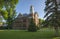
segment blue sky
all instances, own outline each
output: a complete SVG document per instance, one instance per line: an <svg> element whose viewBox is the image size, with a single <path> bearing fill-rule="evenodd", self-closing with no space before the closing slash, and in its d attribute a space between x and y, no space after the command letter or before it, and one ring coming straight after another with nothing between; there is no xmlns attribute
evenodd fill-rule
<svg viewBox="0 0 60 39"><path fill-rule="evenodd" d="M37 10L39 17L39 18L43 18L44 16L44 12L45 4L45 0L19 0L18 5L17 3L16 10L17 14L22 13L22 14L27 13L29 14L30 10L30 6L33 5L36 12Z"/></svg>

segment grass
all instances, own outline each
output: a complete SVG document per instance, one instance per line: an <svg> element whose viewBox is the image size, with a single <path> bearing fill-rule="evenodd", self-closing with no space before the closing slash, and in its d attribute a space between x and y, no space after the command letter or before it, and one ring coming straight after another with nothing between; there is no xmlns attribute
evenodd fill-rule
<svg viewBox="0 0 60 39"><path fill-rule="evenodd" d="M29 32L22 30L0 30L0 39L55 39L54 34L54 30L50 29L42 29L36 32Z"/></svg>

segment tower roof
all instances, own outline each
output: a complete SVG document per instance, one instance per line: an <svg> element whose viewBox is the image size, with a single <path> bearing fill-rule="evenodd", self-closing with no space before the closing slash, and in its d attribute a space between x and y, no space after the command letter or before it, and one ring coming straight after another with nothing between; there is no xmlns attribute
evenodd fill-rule
<svg viewBox="0 0 60 39"><path fill-rule="evenodd" d="M34 13L34 8L32 4L30 7L30 13Z"/></svg>

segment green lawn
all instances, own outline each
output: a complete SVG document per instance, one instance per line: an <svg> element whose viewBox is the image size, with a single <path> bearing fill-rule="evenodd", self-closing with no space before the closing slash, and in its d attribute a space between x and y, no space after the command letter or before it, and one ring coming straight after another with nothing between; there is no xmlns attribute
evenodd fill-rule
<svg viewBox="0 0 60 39"><path fill-rule="evenodd" d="M0 39L53 39L54 37L54 30L50 29L42 29L36 32L29 32L22 30L0 30Z"/></svg>

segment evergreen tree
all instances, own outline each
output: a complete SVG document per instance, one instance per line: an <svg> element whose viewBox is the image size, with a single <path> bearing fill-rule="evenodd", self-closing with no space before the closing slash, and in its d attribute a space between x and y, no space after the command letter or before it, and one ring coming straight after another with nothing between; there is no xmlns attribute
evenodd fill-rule
<svg viewBox="0 0 60 39"><path fill-rule="evenodd" d="M59 22L60 18L60 12L59 8L60 10L59 4L60 6L60 3L58 4L57 0L48 0L45 2L46 4L45 10L46 14L44 17L46 18L45 21L45 25L49 26L47 25L49 25L54 27L55 31L55 36L58 36L58 28L60 25L60 20Z"/></svg>
<svg viewBox="0 0 60 39"><path fill-rule="evenodd" d="M37 31L37 27L32 17L30 20L30 24L28 28L28 31L32 32L36 32Z"/></svg>

